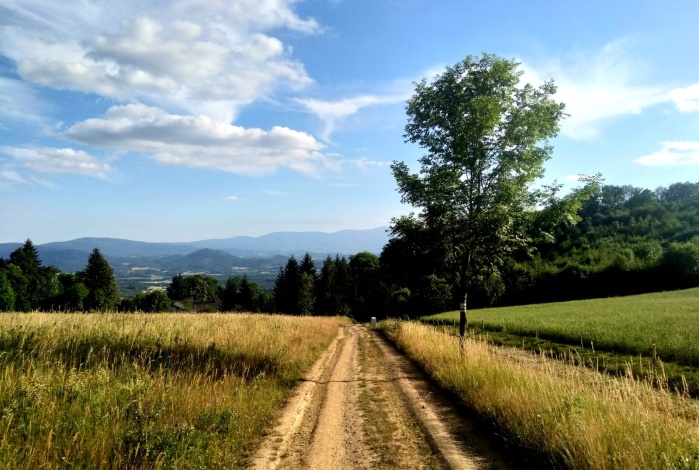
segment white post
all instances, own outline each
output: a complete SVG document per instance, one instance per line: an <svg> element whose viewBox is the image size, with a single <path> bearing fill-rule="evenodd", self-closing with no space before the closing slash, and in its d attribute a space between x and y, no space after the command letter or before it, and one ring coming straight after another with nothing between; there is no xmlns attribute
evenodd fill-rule
<svg viewBox="0 0 699 470"><path fill-rule="evenodd" d="M371 317L371 328L374 329L376 328L376 317Z"/></svg>

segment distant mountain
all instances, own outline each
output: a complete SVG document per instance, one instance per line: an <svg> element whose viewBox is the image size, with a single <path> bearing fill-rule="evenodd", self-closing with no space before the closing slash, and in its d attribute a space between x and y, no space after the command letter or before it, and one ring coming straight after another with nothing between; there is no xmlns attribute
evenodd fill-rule
<svg viewBox="0 0 699 470"><path fill-rule="evenodd" d="M96 246L105 255L120 257L137 257L142 256L151 257L173 255L178 254L185 255L197 250L198 248L185 243L154 243L112 238L81 238L70 241L48 243L37 246L45 250L75 250L90 253Z"/></svg>
<svg viewBox="0 0 699 470"><path fill-rule="evenodd" d="M278 270L278 266L284 265L291 254L299 258L308 252L317 259L330 255L350 255L364 250L379 254L388 239L386 227L367 230L345 230L333 233L315 232L277 232L257 237L237 237L177 243L156 243L110 238L81 238L69 241L48 243L36 246L43 265L53 265L65 272L73 272L84 268L90 252L97 246L116 270L128 270L135 266L147 266L174 271L230 272L233 266L258 270ZM11 252L22 246L22 243L2 243L0 247L0 257L7 259Z"/></svg>
<svg viewBox="0 0 699 470"><path fill-rule="evenodd" d="M199 247L225 250L231 252L245 253L249 256L253 254L259 255L272 253L298 256L308 252L320 254L354 254L361 251L380 253L383 247L388 242L387 227L380 227L375 229L363 230L345 230L332 233L316 232L276 232L258 237L239 236L226 239L217 239L197 241L189 244Z"/></svg>

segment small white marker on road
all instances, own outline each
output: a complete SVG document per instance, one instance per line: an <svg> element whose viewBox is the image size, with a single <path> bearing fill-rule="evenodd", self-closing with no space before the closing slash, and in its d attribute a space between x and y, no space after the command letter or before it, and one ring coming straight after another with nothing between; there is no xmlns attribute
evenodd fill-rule
<svg viewBox="0 0 699 470"><path fill-rule="evenodd" d="M371 328L374 329L376 328L376 317L371 317Z"/></svg>

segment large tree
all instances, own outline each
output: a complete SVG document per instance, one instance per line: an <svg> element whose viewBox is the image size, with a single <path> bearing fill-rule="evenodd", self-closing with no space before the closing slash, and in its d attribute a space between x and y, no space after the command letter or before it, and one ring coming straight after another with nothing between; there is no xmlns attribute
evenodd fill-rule
<svg viewBox="0 0 699 470"><path fill-rule="evenodd" d="M506 255L527 243L527 223L536 201L531 184L543 175L543 163L551 157L552 148L547 142L559 131L559 121L564 117L564 105L552 99L556 89L551 80L538 87L520 83L522 73L518 63L485 53L479 58L471 56L451 67L431 81L424 79L416 85L415 95L407 102L408 123L404 135L406 142L416 143L427 152L420 160L420 174L412 174L405 162L394 162L392 168L402 200L420 211L405 217L412 220L393 220L392 237L410 236L416 231L428 231L428 246L423 246L433 260L439 260L443 272L437 273L450 281L459 296L465 296L474 285L485 282L497 275ZM462 335L466 320L464 314L461 321Z"/></svg>

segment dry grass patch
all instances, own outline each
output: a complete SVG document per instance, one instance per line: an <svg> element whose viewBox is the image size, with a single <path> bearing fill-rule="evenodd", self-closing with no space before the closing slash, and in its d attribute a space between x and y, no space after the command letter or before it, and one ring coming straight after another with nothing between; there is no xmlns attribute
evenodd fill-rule
<svg viewBox="0 0 699 470"><path fill-rule="evenodd" d="M158 315L0 314L0 468L78 467L83 468L227 468L239 466L300 377L332 339L346 319L251 315L205 315L169 314Z"/></svg>

